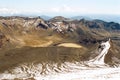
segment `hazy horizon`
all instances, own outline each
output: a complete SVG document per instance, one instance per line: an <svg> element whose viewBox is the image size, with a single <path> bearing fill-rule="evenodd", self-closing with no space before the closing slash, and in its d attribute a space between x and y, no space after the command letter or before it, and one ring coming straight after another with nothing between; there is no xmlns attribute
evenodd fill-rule
<svg viewBox="0 0 120 80"><path fill-rule="evenodd" d="M11 1L5 0L1 0L0 3L0 16L5 16L22 15L33 15L38 16L42 15L55 16L59 15L60 16L69 16L86 15L94 15L92 14L101 15L120 15L120 10L119 12L120 4L119 6L120 2L119 0L114 1L116 0L56 0L58 1L54 0L49 0L51 1L47 0L9 0Z"/></svg>

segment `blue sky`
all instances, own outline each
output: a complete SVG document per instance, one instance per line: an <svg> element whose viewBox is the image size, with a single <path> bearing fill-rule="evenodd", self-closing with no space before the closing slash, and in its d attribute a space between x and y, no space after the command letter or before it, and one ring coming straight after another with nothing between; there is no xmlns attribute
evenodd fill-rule
<svg viewBox="0 0 120 80"><path fill-rule="evenodd" d="M120 0L0 0L0 15L11 15L18 14L33 15L31 14L38 15L71 15L88 14L103 14L116 15L120 15Z"/></svg>

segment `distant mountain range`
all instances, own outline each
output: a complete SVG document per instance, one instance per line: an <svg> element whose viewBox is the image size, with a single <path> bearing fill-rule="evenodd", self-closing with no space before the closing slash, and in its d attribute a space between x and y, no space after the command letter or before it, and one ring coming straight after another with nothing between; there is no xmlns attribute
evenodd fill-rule
<svg viewBox="0 0 120 80"><path fill-rule="evenodd" d="M45 15L41 15L40 17L45 20L48 20L52 18L50 17Z"/></svg>
<svg viewBox="0 0 120 80"><path fill-rule="evenodd" d="M94 16L92 13L91 15L76 15L76 16L70 16L65 18L73 19L73 20L80 20L80 19L85 19L85 20L94 20L94 19L99 19L99 20L102 20L107 22L117 22L117 23L120 23L120 15L97 15L95 14ZM24 15L24 14L14 14L14 15L10 15L10 16L22 16L22 17L37 17L38 15L31 14L31 15ZM39 15L42 19L47 20L54 18L55 16L48 16L48 15ZM6 17L9 16L9 15L3 15L6 16ZM65 16L64 17L65 17Z"/></svg>
<svg viewBox="0 0 120 80"><path fill-rule="evenodd" d="M67 18L75 20L85 19L86 20L92 20L97 19L102 20L108 22L115 22L120 23L120 16L115 15L117 16L113 15L108 16L110 15L91 15L93 16L89 15L84 15L86 16L77 16L67 17ZM48 20L54 18L52 17L44 15L39 16L45 20Z"/></svg>
<svg viewBox="0 0 120 80"><path fill-rule="evenodd" d="M93 19L85 16L75 16L70 18L74 20L79 20L83 19L87 20L91 20Z"/></svg>

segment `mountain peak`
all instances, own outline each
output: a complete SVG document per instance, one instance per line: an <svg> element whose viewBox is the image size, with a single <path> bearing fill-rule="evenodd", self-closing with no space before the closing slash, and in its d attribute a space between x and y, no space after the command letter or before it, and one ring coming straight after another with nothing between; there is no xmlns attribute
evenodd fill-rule
<svg viewBox="0 0 120 80"><path fill-rule="evenodd" d="M51 19L50 20L50 21L59 22L69 20L71 19L60 16L57 16Z"/></svg>

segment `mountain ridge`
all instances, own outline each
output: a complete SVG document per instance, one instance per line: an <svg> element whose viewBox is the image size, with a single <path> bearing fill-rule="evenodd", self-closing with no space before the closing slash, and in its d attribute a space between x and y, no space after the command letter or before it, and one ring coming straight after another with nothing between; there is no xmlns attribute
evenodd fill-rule
<svg viewBox="0 0 120 80"><path fill-rule="evenodd" d="M113 22L107 22L100 20L87 20L83 19L79 20L72 20L68 18L65 18L61 16L57 16L49 20L45 20L40 17L25 17L13 16L11 17L0 17L0 30L1 36L0 40L1 54L3 51L3 54L8 51L15 48L21 48L25 46L34 47L54 47L58 45L58 44L67 43L76 43L83 47L81 48L85 48L86 55L90 55L90 54L89 51L87 52L88 49L90 49L90 52L94 49L95 45L97 45L102 41L106 39L111 38L113 42L116 49L111 49L110 53L117 55L119 55L119 56L115 56L119 58L120 58L120 57L119 53L120 43L120 34L119 36L120 30L120 24ZM3 36L5 37L2 37Z"/></svg>

